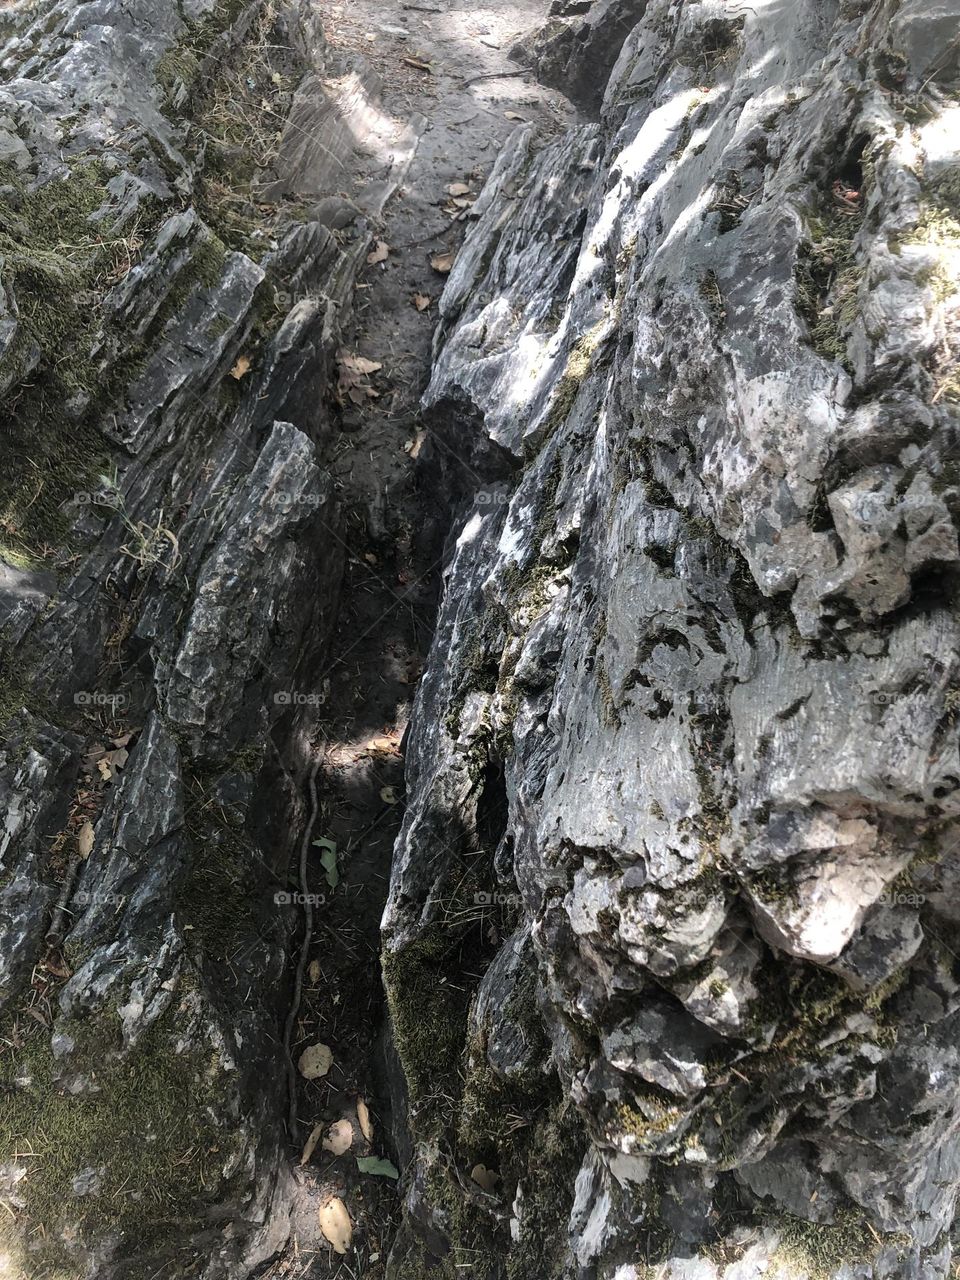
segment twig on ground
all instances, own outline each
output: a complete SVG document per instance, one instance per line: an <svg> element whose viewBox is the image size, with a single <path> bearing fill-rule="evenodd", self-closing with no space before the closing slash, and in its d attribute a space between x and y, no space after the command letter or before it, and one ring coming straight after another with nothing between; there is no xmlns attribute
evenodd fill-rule
<svg viewBox="0 0 960 1280"><path fill-rule="evenodd" d="M465 87L484 80L513 77L519 76L532 73L532 68L528 67L524 67L516 70L512 70L488 73L475 76L462 82L463 86Z"/></svg>
<svg viewBox="0 0 960 1280"><path fill-rule="evenodd" d="M287 1017L284 1035L284 1045L287 1063L289 1098L288 1123L290 1141L296 1141L296 1128L298 1115L297 1096L297 1073L292 1054L292 1038L302 998L303 982L313 930L313 913L307 877L307 859L314 828L318 814L318 805L316 781L322 757L317 755L311 767L308 782L311 807L300 850L299 883L303 898L304 930L295 978L293 995Z"/></svg>

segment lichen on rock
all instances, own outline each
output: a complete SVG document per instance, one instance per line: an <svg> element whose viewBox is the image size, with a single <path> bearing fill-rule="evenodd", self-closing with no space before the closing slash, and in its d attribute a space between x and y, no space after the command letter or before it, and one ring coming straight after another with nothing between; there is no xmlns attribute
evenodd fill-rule
<svg viewBox="0 0 960 1280"><path fill-rule="evenodd" d="M424 402L450 477L458 454L480 485L451 545L439 626L415 708L408 749L408 806L384 921L385 973L406 1078L418 1071L401 1031L417 1006L395 974L444 924L441 902L465 861L451 824L465 827L469 866L483 866L480 809L497 812L487 898L516 903L507 929L489 914L485 949L459 949L457 1035L461 1082L445 1130L411 1112L417 1164L391 1272L399 1276L416 1250L479 1247L435 1188L434 1175L451 1162L465 1202L471 1155L457 1118L476 1130L477 1069L497 1082L484 1159L502 1178L487 1205L483 1275L634 1280L655 1276L729 1280L755 1273L818 1280L946 1277L958 1180L956 919L943 894L957 880L953 842L960 771L955 730L957 539L955 371L960 310L955 257L956 137L942 123L956 116L957 52L938 43L956 5L739 6L598 4L550 29L546 42L575 84L592 67L591 35L623 16L617 56L596 124L580 125L539 150L524 127L501 152L443 296L433 376ZM586 1145L572 1203L556 1195L547 1251L529 1211L531 1185L559 1174L559 1155L513 1148L496 1121L525 1105L524 1040L509 1018L490 1019L485 983L510 975L518 935L534 991L527 1043L540 1043L538 1090L571 1100Z"/></svg>

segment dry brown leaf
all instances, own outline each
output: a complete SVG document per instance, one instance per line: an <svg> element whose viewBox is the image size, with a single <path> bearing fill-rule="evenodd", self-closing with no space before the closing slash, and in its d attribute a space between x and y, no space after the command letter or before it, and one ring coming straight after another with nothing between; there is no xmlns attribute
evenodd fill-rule
<svg viewBox="0 0 960 1280"><path fill-rule="evenodd" d="M345 369L352 373L358 373L364 375L376 372L382 369L382 363L356 354L341 352L338 356L338 363L341 369Z"/></svg>
<svg viewBox="0 0 960 1280"><path fill-rule="evenodd" d="M479 1186L486 1191L491 1192L495 1189L496 1185L500 1180L500 1175L495 1171L489 1169L482 1164L476 1164L471 1172L471 1179Z"/></svg>
<svg viewBox="0 0 960 1280"><path fill-rule="evenodd" d="M102 778L106 781L110 781L113 776L113 772L105 755L97 761L97 767Z"/></svg>
<svg viewBox="0 0 960 1280"><path fill-rule="evenodd" d="M317 1043L304 1050L299 1059L298 1066L301 1074L308 1080L316 1079L326 1076L332 1066L334 1059L333 1053L329 1046L322 1043Z"/></svg>
<svg viewBox="0 0 960 1280"><path fill-rule="evenodd" d="M324 1150L335 1156L339 1156L345 1153L351 1147L353 1139L353 1130L350 1121L344 1118L329 1125L326 1135L323 1140L322 1146Z"/></svg>
<svg viewBox="0 0 960 1280"><path fill-rule="evenodd" d="M368 264L373 265L384 261L389 257L390 247L384 240L376 240L374 247L367 255L366 260Z"/></svg>
<svg viewBox="0 0 960 1280"><path fill-rule="evenodd" d="M433 255L430 260L431 267L440 274L447 274L451 270L455 260L455 255L452 251Z"/></svg>
<svg viewBox="0 0 960 1280"><path fill-rule="evenodd" d="M333 1197L318 1209L318 1222L321 1232L336 1253L343 1255L349 1250L352 1240L352 1223L343 1201L337 1197Z"/></svg>
<svg viewBox="0 0 960 1280"><path fill-rule="evenodd" d="M309 982L314 985L319 983L322 976L322 972L319 960L314 959L310 963L307 970Z"/></svg>
<svg viewBox="0 0 960 1280"><path fill-rule="evenodd" d="M430 296L418 292L413 295L413 302L418 312L422 312L430 307L432 300Z"/></svg>
<svg viewBox="0 0 960 1280"><path fill-rule="evenodd" d="M237 380L241 379L249 370L251 366L251 361L249 357L245 355L240 355L228 375Z"/></svg>
<svg viewBox="0 0 960 1280"><path fill-rule="evenodd" d="M461 197L470 194L470 185L460 182L450 183L446 188L446 193L453 197Z"/></svg>
<svg viewBox="0 0 960 1280"><path fill-rule="evenodd" d="M423 61L417 58L411 57L404 57L402 60L404 64L408 65L418 70L428 73L432 73L432 68L429 63Z"/></svg>
<svg viewBox="0 0 960 1280"><path fill-rule="evenodd" d="M94 846L95 838L94 829L92 824L89 820L85 820L82 824L79 830L77 839L78 853L79 857L83 860L87 859Z"/></svg>
<svg viewBox="0 0 960 1280"><path fill-rule="evenodd" d="M106 752L104 758L110 766L113 771L121 770L126 764L129 757L129 753L123 746L116 749Z"/></svg>
<svg viewBox="0 0 960 1280"><path fill-rule="evenodd" d="M423 444L426 438L426 432L419 429L414 437L406 441L403 447L405 452L412 458L416 459L419 455Z"/></svg>
<svg viewBox="0 0 960 1280"><path fill-rule="evenodd" d="M304 1146L299 1165L303 1166L307 1164L312 1156L321 1137L323 1135L325 1126L321 1124L313 1128Z"/></svg>
<svg viewBox="0 0 960 1280"><path fill-rule="evenodd" d="M367 1142L372 1142L374 1130L368 1106L363 1098L358 1098L356 1106L358 1122L363 1136Z"/></svg>

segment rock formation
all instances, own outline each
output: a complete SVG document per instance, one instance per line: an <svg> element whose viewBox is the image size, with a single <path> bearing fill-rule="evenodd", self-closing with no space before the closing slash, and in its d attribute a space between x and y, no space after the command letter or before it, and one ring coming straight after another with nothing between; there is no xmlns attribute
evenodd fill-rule
<svg viewBox="0 0 960 1280"><path fill-rule="evenodd" d="M589 84L592 33L631 17L597 120L540 147L524 126L503 150L446 288L426 406L435 442L429 461L455 508L442 611L408 741L408 806L385 918L385 973L394 1034L408 1089L413 1161L391 1276L470 1275L513 1280L740 1280L759 1275L813 1280L941 1280L950 1268L949 1234L960 1175L960 916L957 567L960 248L958 6L954 1L614 3L571 19L564 74Z"/></svg>
<svg viewBox="0 0 960 1280"><path fill-rule="evenodd" d="M397 181L379 162L378 188L331 198L349 184L329 167L365 138L348 113L364 86L347 76L342 99L316 93L325 47L311 5L95 2L22 6L4 13L0 125L0 386L5 400L0 508L2 687L0 913L0 1271L5 1275L114 1278L246 1276L287 1239L283 1019L289 998L286 943L296 915L275 906L302 823L305 751L318 699L301 694L334 619L341 560L336 497L319 455L330 438L329 372L370 237L358 215L378 209Z"/></svg>
<svg viewBox="0 0 960 1280"><path fill-rule="evenodd" d="M960 411L960 3L956 0L557 0L550 25L525 47L543 79L563 86L589 119L545 144L523 124L500 153L442 297L420 463L436 527L449 527L441 612L407 740L407 803L382 930L389 1036L369 1039L390 1081L402 1207L388 1280L947 1280L960 1161L960 625L957 620ZM315 680L337 613L343 561L330 378L375 220L402 178L423 119L401 128L376 109L377 81L365 69L332 68L311 4L41 0L0 14L0 664L0 1280L247 1280L284 1249L292 1210L284 1034L297 917L275 901L294 882L320 711Z"/></svg>

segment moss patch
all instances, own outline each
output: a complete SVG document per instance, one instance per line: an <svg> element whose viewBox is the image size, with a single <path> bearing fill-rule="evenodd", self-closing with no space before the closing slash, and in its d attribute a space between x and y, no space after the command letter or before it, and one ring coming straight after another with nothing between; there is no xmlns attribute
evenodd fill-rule
<svg viewBox="0 0 960 1280"><path fill-rule="evenodd" d="M17 335L4 361L6 374L16 386L7 396L4 467L0 476L0 532L13 552L41 560L66 531L68 521L60 507L78 490L87 488L105 454L100 435L84 419L84 401L95 389L96 375L91 354L100 323L94 301L129 261L130 243L120 237L111 242L102 225L90 223L90 217L107 202L107 174L97 162L76 163L67 175L31 190L21 176L5 166L0 181L14 193L0 207L0 247L5 281L12 287L20 313Z"/></svg>
<svg viewBox="0 0 960 1280"><path fill-rule="evenodd" d="M826 358L846 364L847 338L858 310L858 299L863 270L854 248L854 241L862 222L862 213L837 208L828 209L817 217L810 217L807 222L808 239L800 246L795 273L798 309L809 326L812 344L817 352Z"/></svg>
<svg viewBox="0 0 960 1280"><path fill-rule="evenodd" d="M176 1053L170 1013L163 1016L121 1062L113 1056L120 1046L119 1023L91 1028L88 1069L100 1092L74 1095L61 1091L56 1082L55 1064L47 1035L39 1031L0 1061L0 1163L18 1153L29 1171L16 1189L27 1205L14 1222L0 1224L0 1243L18 1251L22 1231L39 1232L49 1243L32 1274L39 1277L57 1253L60 1231L74 1231L79 1242L115 1235L128 1245L126 1252L148 1252L202 1227L202 1212L222 1185L222 1168L230 1153L222 1122L225 1086L218 1064L197 1051ZM97 1170L101 1181L96 1195L75 1196L71 1181L88 1167Z"/></svg>

